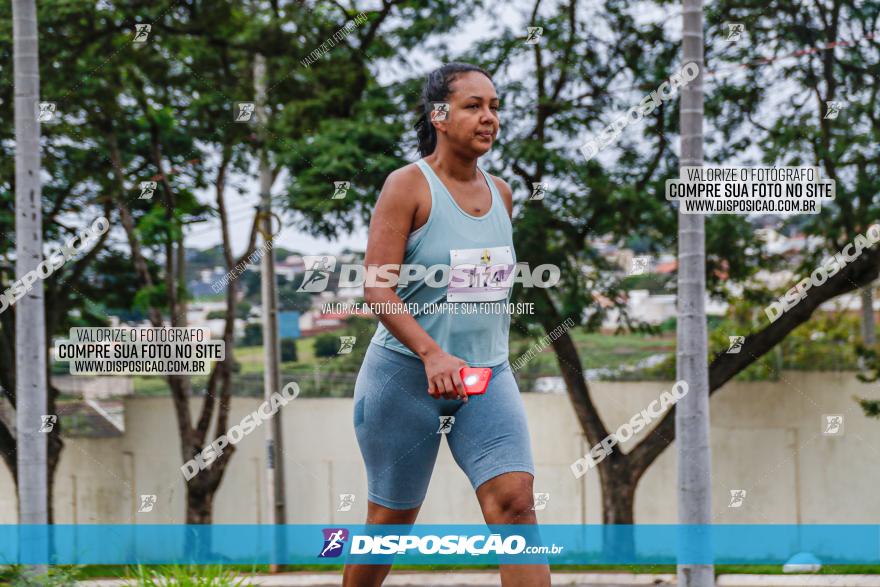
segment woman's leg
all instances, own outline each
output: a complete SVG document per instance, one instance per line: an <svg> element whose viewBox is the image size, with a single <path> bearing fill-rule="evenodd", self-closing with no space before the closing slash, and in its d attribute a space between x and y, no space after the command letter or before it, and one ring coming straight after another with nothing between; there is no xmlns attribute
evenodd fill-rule
<svg viewBox="0 0 880 587"><path fill-rule="evenodd" d="M447 438L453 457L468 477L480 503L485 521L489 525L536 524L533 489L534 466L524 405L509 363L494 367L486 394L473 396L455 411L456 421ZM503 587L542 587L550 585L549 565L545 564L505 564L500 566Z"/></svg>
<svg viewBox="0 0 880 587"><path fill-rule="evenodd" d="M344 566L342 587L380 587L390 570L391 565L380 565L353 564ZM420 506L405 510L395 510L381 506L368 500L367 524L374 524L403 525L412 526L415 522Z"/></svg>
<svg viewBox="0 0 880 587"><path fill-rule="evenodd" d="M427 395L428 384L423 364L420 360L371 344L363 363L355 385L353 422L357 439L364 461L368 480L367 525L397 525L412 526L426 494L442 436L438 432L441 402ZM343 587L380 586L390 570L391 564L349 564L344 567Z"/></svg>
<svg viewBox="0 0 880 587"><path fill-rule="evenodd" d="M478 487L476 492L486 523L490 525L537 524L534 508L533 475L523 472L509 472L490 479ZM551 586L549 565L545 564L526 565L522 564L499 565L502 587L547 587Z"/></svg>

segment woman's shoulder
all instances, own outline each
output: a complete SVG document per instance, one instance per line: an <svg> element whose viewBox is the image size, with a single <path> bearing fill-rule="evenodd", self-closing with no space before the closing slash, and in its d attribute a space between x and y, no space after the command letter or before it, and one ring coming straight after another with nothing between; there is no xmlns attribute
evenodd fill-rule
<svg viewBox="0 0 880 587"><path fill-rule="evenodd" d="M486 172L495 184L497 189L502 198L510 216L512 216L512 189L508 183L503 179Z"/></svg>
<svg viewBox="0 0 880 587"><path fill-rule="evenodd" d="M424 176L417 163L413 162L398 168L389 173L385 181L385 187L392 188L415 188L420 184L425 183Z"/></svg>
<svg viewBox="0 0 880 587"><path fill-rule="evenodd" d="M381 198L386 198L388 202L418 208L424 201L430 207L430 187L424 175L416 163L411 163L394 170L388 174L382 189Z"/></svg>

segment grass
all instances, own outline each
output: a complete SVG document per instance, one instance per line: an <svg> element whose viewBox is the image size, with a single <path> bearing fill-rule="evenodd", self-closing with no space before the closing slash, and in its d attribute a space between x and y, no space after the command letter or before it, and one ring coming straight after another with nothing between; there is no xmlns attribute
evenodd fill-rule
<svg viewBox="0 0 880 587"><path fill-rule="evenodd" d="M178 565L165 565L156 567L150 566L138 565L127 570L126 578L136 580L136 584L140 587L164 587L170 584L181 587L248 587L254 584L246 582L247 578L239 575L235 570L221 565L188 566ZM250 575L254 573L254 567L250 567Z"/></svg>
<svg viewBox="0 0 880 587"><path fill-rule="evenodd" d="M27 567L20 565L0 567L0 585L9 585L13 587L74 587L78 581L101 578L127 579L139 587L156 587L172 585L183 587L249 587L253 583L246 582L248 577L260 572L268 572L268 565L92 565L65 565L49 566L48 573L40 576L26 575Z"/></svg>
<svg viewBox="0 0 880 587"><path fill-rule="evenodd" d="M264 371L263 366L263 346L236 346L234 350L235 359L240 365L239 375L262 375ZM133 377L134 394L138 396L169 396L168 384L163 376L151 376L145 377ZM302 369L313 366L316 361L314 350L315 337L308 337L297 340L297 350L298 362L286 362L281 365L282 372L291 369ZM203 386L207 379L206 377L193 377L194 387Z"/></svg>
<svg viewBox="0 0 880 587"><path fill-rule="evenodd" d="M656 354L673 352L675 340L673 336L650 336L638 334L613 335L598 333L588 333L576 327L570 331L585 370L601 368L615 368L632 364ZM523 370L531 375L559 375L558 363L552 348L549 344L532 359ZM511 338L510 346L512 363L538 341L516 336Z"/></svg>
<svg viewBox="0 0 880 587"><path fill-rule="evenodd" d="M585 370L604 367L613 368L635 363L657 353L672 352L675 339L671 337L649 336L636 334L612 335L596 333L586 333L579 329L573 329L572 334ZM235 360L241 365L237 375L252 376L263 375L263 346L235 346ZM298 362L282 363L282 371L311 369L320 359L316 359L314 347L316 336L297 339ZM522 372L534 376L559 374L558 364L552 348L548 345L530 361L528 367ZM168 396L169 389L163 376L133 377L134 393L138 396ZM538 342L534 339L526 339L520 336L512 336L510 344L512 362L529 348ZM208 377L193 377L194 388L203 386Z"/></svg>
<svg viewBox="0 0 880 587"><path fill-rule="evenodd" d="M624 372L611 377L615 380L665 380L670 378L670 365L674 365L675 336L673 332L664 335L628 334L614 335L585 331L581 328L572 328L570 333L578 351L584 370L605 368L614 369L635 364L653 355L668 354L667 362L635 372ZM832 364L835 369L852 368L852 361L830 351L849 346L830 336L828 340L813 341L801 333L801 337L783 344L775 352L780 353L785 347L785 362L780 367L787 369L808 369L822 370ZM557 359L549 342L545 338L543 348L538 347L539 339L525 337L512 328L510 342L510 362L514 362L531 348L541 349L517 374L522 378L560 375ZM282 372L308 372L322 360L315 357L314 346L317 336L297 339L298 362L283 363ZM263 346L235 347L235 357L241 366L238 375L253 377L263 374ZM135 394L141 396L167 396L169 392L164 377L134 377ZM775 372L768 359L757 362L741 375L737 379L774 379L764 371ZM206 379L194 378L195 387L203 386ZM357 365L349 364L341 368L356 370ZM720 348L721 342L715 341L715 347ZM828 355L824 360L816 357Z"/></svg>

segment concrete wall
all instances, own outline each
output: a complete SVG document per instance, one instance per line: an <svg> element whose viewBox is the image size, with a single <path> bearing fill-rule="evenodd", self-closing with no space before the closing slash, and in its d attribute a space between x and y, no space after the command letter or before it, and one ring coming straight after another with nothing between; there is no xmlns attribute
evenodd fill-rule
<svg viewBox="0 0 880 587"><path fill-rule="evenodd" d="M730 383L712 398L713 504L715 523L880 523L880 420L866 419L852 396L880 399L880 385L859 383L852 374L786 373L782 382ZM55 482L55 509L57 523L184 523L184 486L174 412L170 398L126 398L124 437L101 439L68 438ZM289 523L362 523L365 517L366 477L352 425L352 399L297 399L283 409ZM541 523L601 523L601 503L597 473L594 469L576 481L568 466L588 451L565 394L524 394L537 470L534 491L550 493L549 504L537 514ZM262 427L241 441L215 500L214 523L258 523L266 520ZM473 491L444 441L419 521L423 523L482 523L482 517ZM676 456L674 443L645 475L635 496L637 523L676 523ZM593 397L607 426L613 431L672 385L652 383L590 383ZM0 524L17 522L14 486L7 470L0 467ZM823 414L844 414L843 436L823 436ZM236 422L259 405L258 398L234 398L231 422ZM136 513L140 494L157 494L157 502L151 513ZM745 489L748 493L741 508L728 508L731 489ZM355 495L354 506L348 512L336 512L341 492ZM192 400L194 417L202 400ZM622 445L628 451L638 437Z"/></svg>
<svg viewBox="0 0 880 587"><path fill-rule="evenodd" d="M89 399L109 399L124 396L132 395L134 391L133 381L132 377L99 376L65 375L53 375L51 380L53 385L57 387L61 393L80 396Z"/></svg>

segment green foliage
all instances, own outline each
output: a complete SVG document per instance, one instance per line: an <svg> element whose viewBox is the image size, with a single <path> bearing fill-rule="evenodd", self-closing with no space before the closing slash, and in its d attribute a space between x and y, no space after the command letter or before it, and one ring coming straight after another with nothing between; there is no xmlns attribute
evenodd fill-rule
<svg viewBox="0 0 880 587"><path fill-rule="evenodd" d="M647 290L652 294L670 294L675 292L676 286L675 274L660 274L649 273L645 274L628 276L621 281L620 288L626 290Z"/></svg>
<svg viewBox="0 0 880 587"><path fill-rule="evenodd" d="M821 214L792 215L784 224L804 233L823 237L822 245L795 258L788 258L787 266L799 273L811 272L825 256L835 252L878 219L880 212L880 167L875 148L880 132L876 111L876 95L880 87L875 46L863 43L869 23L876 22L876 5L867 11L863 2L843 0L836 7L836 19L829 21L799 2L791 3L768 19L765 5L740 3L736 0L721 0L706 6L707 39L716 39L717 46L707 50L714 55L719 70L756 60L756 46L762 55L797 55L772 67L761 65L741 69L741 75L721 76L712 91L707 93L706 114L720 132L715 133L717 156L707 160L740 161L739 165L817 165L820 177L836 181L836 200L823 204ZM819 75L807 48L843 39L849 40L846 49L829 54ZM743 22L749 38L747 43L722 43L724 22ZM831 120L826 101L845 100L845 107ZM823 100L794 100L793 95L826 96ZM728 240L728 234L719 230L714 238ZM707 225L707 240L713 234ZM769 271L771 264L761 261ZM753 152L757 157L743 154Z"/></svg>
<svg viewBox="0 0 880 587"><path fill-rule="evenodd" d="M296 311L304 313L311 309L315 294L297 291L304 274L298 274L292 282L280 275L277 278L278 311ZM241 286L245 294L245 299L252 304L261 304L261 286L259 273L247 271L240 276ZM331 285L334 280L331 276Z"/></svg>
<svg viewBox="0 0 880 587"><path fill-rule="evenodd" d="M809 321L796 328L779 346L782 353L782 369L826 371L856 370L859 366L856 349L859 327L859 317L849 314L835 314L820 312Z"/></svg>
<svg viewBox="0 0 880 587"><path fill-rule="evenodd" d="M201 250L187 249L188 257L188 268L195 270L201 268L212 268L216 266L225 266L225 259L222 250L222 245L217 245Z"/></svg>
<svg viewBox="0 0 880 587"><path fill-rule="evenodd" d="M314 342L316 360L310 377L296 379L300 385L303 397L351 397L356 376L364 360L372 335L375 331L377 323L375 319L356 317L349 317L345 323L345 328L330 334L319 335ZM337 355L340 345L339 336L355 336L355 343L350 353ZM332 350L332 355L322 355L321 351L329 354Z"/></svg>
<svg viewBox="0 0 880 587"><path fill-rule="evenodd" d="M738 380L777 379L780 370L826 371L857 370L859 362L856 352L856 337L853 333L858 332L859 322L857 316L818 311L811 319L795 329L778 345L770 352L758 358L738 376ZM723 322L711 331L709 339L710 359L727 351L730 345L729 336L743 336L760 329L765 321L763 311L756 308L751 309L752 320L746 320L743 314L736 315L746 306L742 305L734 312L735 318Z"/></svg>
<svg viewBox="0 0 880 587"><path fill-rule="evenodd" d="M311 309L315 294L297 291L302 279L302 275L298 275L294 282L290 282L282 278L279 280L278 295L278 307L279 311L297 311L303 314Z"/></svg>
<svg viewBox="0 0 880 587"><path fill-rule="evenodd" d="M873 383L880 379L880 353L878 353L878 345L874 345L870 347L863 344L858 344L856 349L863 371L857 375L858 379L865 383ZM872 400L858 397L854 397L855 401L860 405L866 417L875 418L880 418L880 400Z"/></svg>
<svg viewBox="0 0 880 587"><path fill-rule="evenodd" d="M781 370L812 371L856 371L860 365L856 336L859 326L858 316L818 312L807 322L796 328L778 345L761 357L756 357L753 363L734 378L740 381L777 380ZM762 313L755 312L755 307L745 313L754 315L756 320L745 320L743 315L736 315L742 312L745 305L733 310L734 317L717 323L709 332L709 361L726 352L730 345L729 336L743 336L760 329ZM632 375L639 378L648 379L670 380L675 378L675 357L674 353L662 363Z"/></svg>
<svg viewBox="0 0 880 587"><path fill-rule="evenodd" d="M262 323L249 323L245 325L243 337L241 341L242 346L257 346L262 344L263 340L262 327Z"/></svg>
<svg viewBox="0 0 880 587"><path fill-rule="evenodd" d="M314 344L315 356L327 358L330 357L336 357L340 346L339 334L323 334L318 336L317 336Z"/></svg>
<svg viewBox="0 0 880 587"><path fill-rule="evenodd" d="M145 313L151 307L165 308L167 305L166 288L164 283L158 283L150 287L143 287L138 290L133 299L132 307Z"/></svg>
<svg viewBox="0 0 880 587"><path fill-rule="evenodd" d="M283 338L280 340L281 354L281 362L295 362L298 360L297 353L296 339L291 338Z"/></svg>
<svg viewBox="0 0 880 587"><path fill-rule="evenodd" d="M857 376L859 380L865 383L871 383L880 380L880 356L877 345L872 346L868 346L863 343L856 344L856 352L861 363L862 371Z"/></svg>
<svg viewBox="0 0 880 587"><path fill-rule="evenodd" d="M880 418L880 400L869 400L861 398L855 398L860 405L865 413L866 417L875 418Z"/></svg>
<svg viewBox="0 0 880 587"><path fill-rule="evenodd" d="M241 290L245 292L245 298L254 303L259 303L261 294L261 279L259 273L251 271L246 271L239 276L239 286ZM279 291L284 278L279 276ZM281 297L279 294L279 303L281 303Z"/></svg>
<svg viewBox="0 0 880 587"><path fill-rule="evenodd" d="M168 586L185 587L248 587L254 583L246 582L246 578L240 576L234 571L219 565L194 565L190 566L176 565L160 566L156 568L149 568L139 564L133 571L129 573L127 578L136 580L137 587L164 587Z"/></svg>
<svg viewBox="0 0 880 587"><path fill-rule="evenodd" d="M241 301L236 305L235 312L235 317L242 320L247 320L252 306L249 302L245 301Z"/></svg>
<svg viewBox="0 0 880 587"><path fill-rule="evenodd" d="M622 370L652 356L666 354L672 352L674 344L673 338L634 333L618 334L613 335L601 333L589 332L581 327L575 327L568 331L577 349L580 360L585 370L601 369L606 370ZM540 376L559 376L559 362L550 344L549 337L540 332L535 336L511 335L509 360L512 365L519 362L523 356L532 349L532 358L528 360L516 371L518 379L525 382L523 389L528 389L531 380Z"/></svg>
<svg viewBox="0 0 880 587"><path fill-rule="evenodd" d="M670 317L661 323L658 328L661 333L675 333L677 330L677 317Z"/></svg>
<svg viewBox="0 0 880 587"><path fill-rule="evenodd" d="M50 566L47 574L34 575L31 568L23 565L13 565L0 572L0 581L12 587L75 587L80 574L78 568L71 566Z"/></svg>

